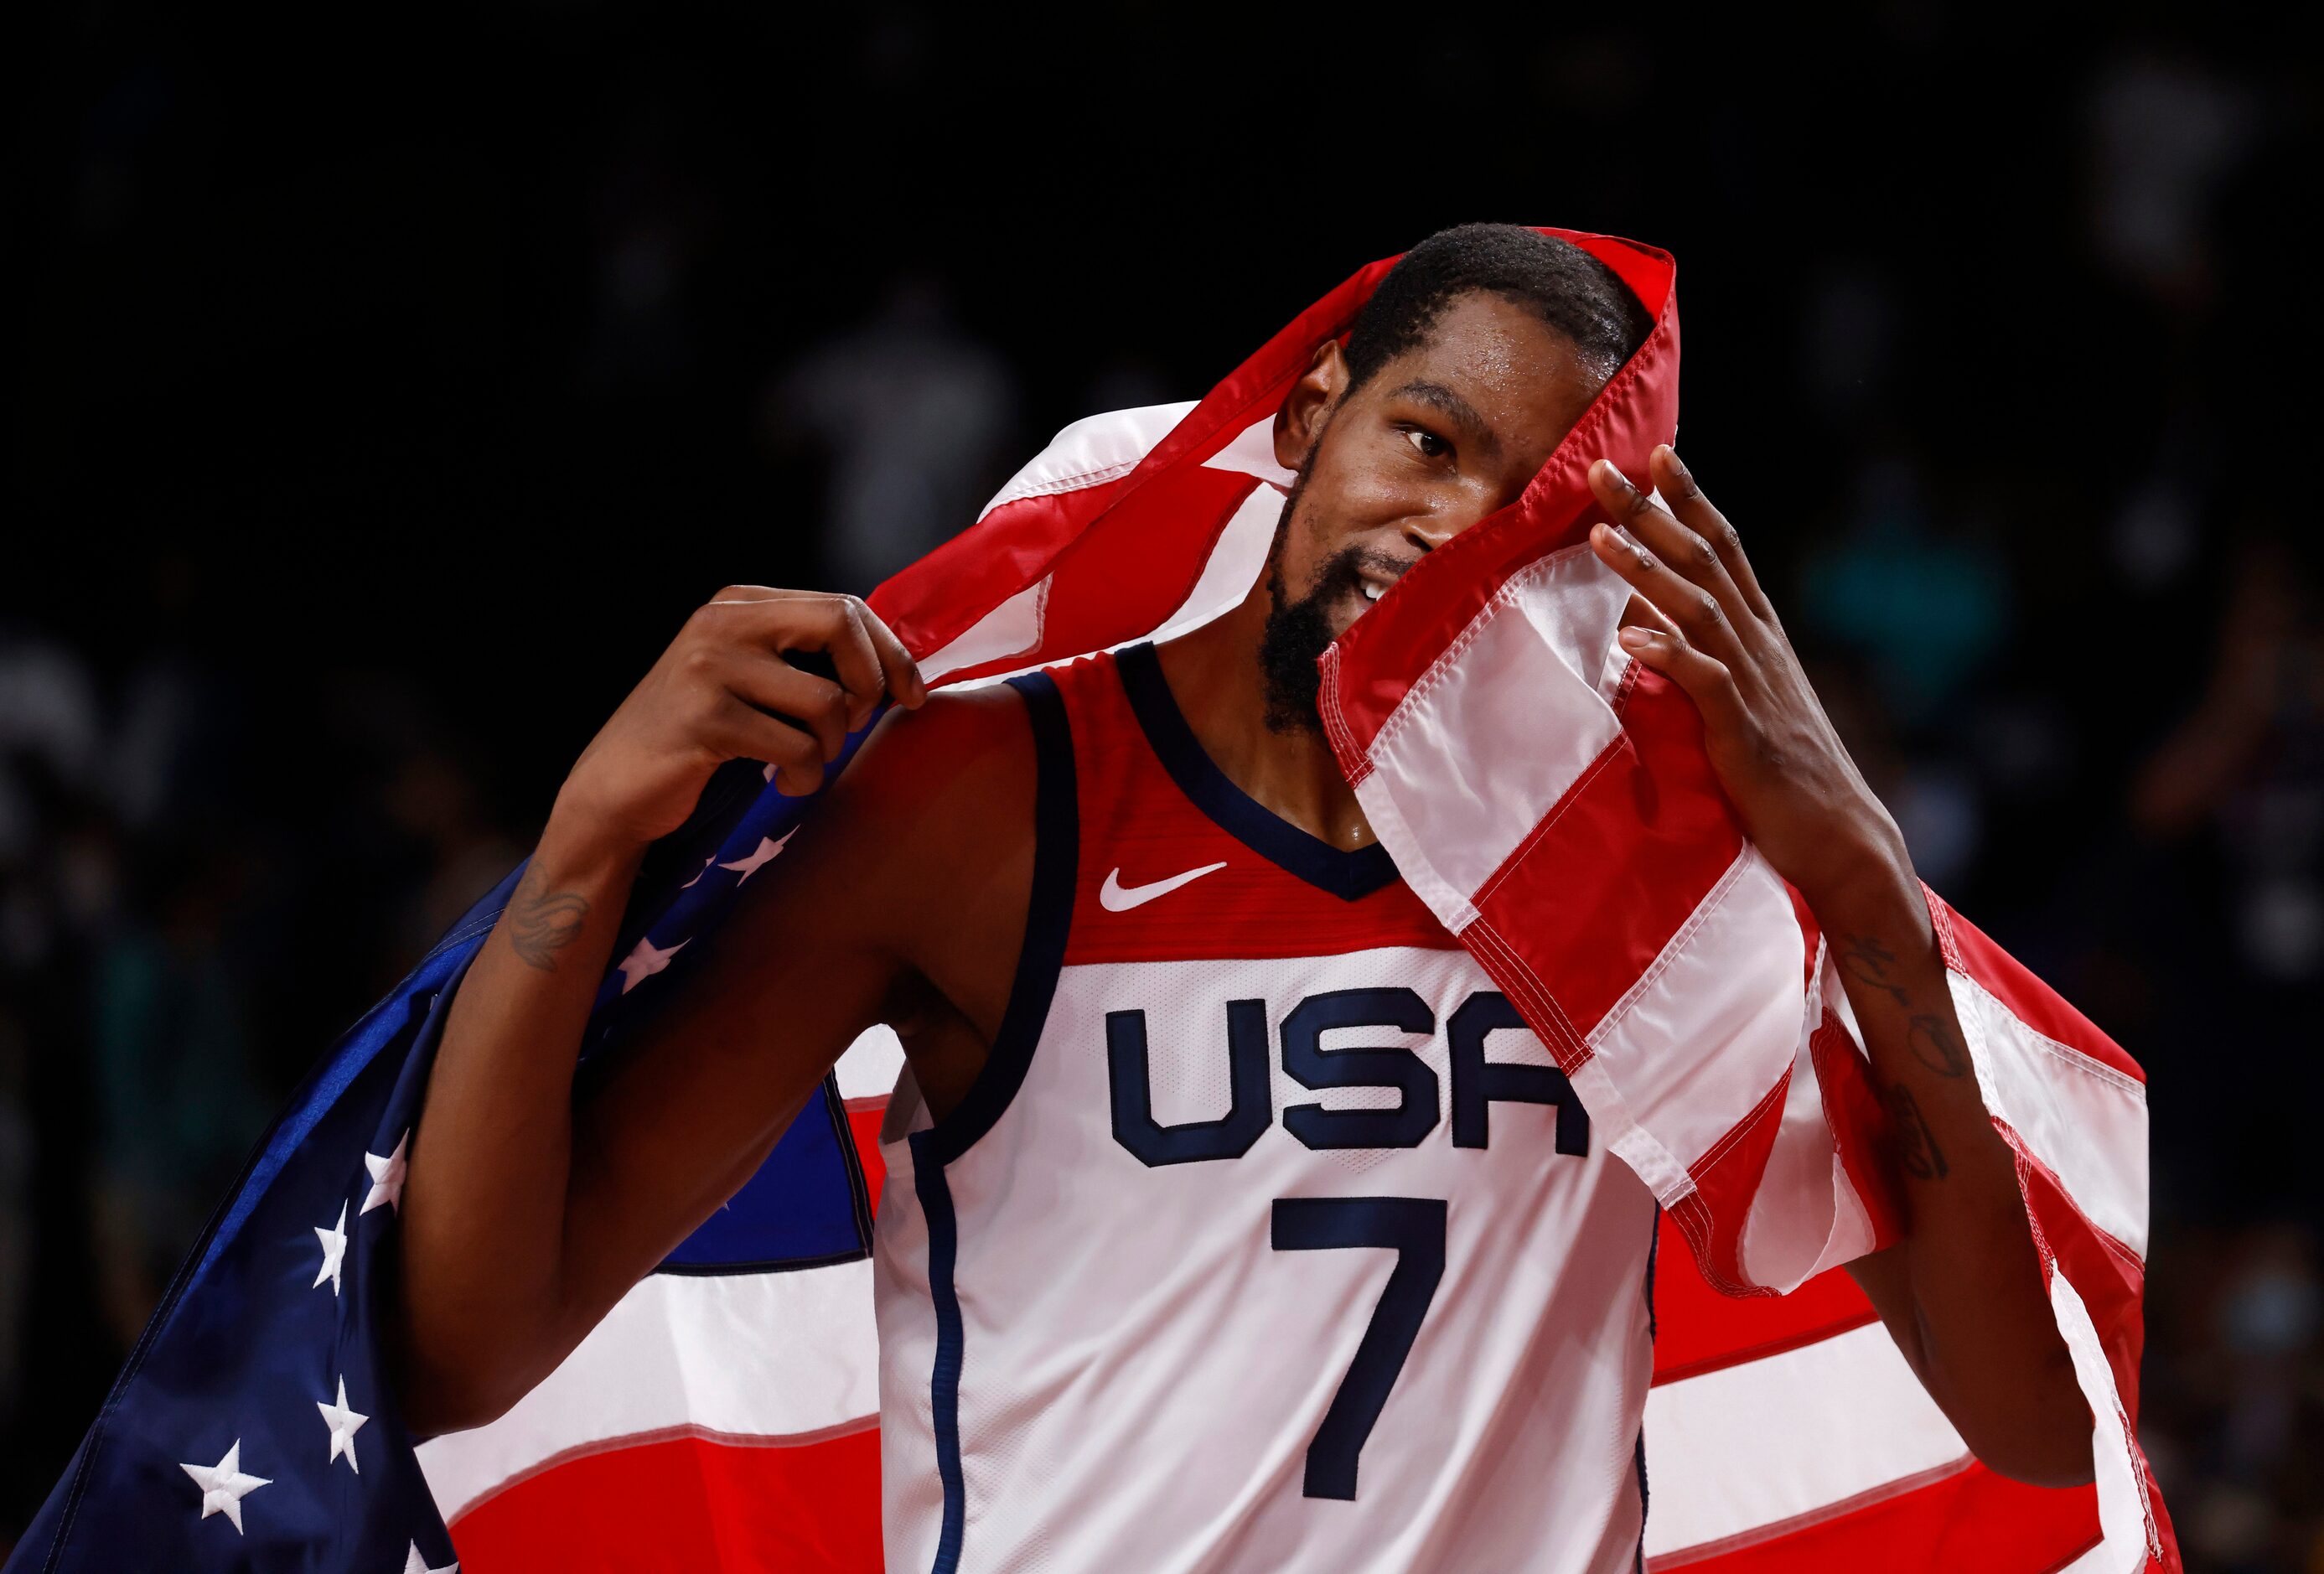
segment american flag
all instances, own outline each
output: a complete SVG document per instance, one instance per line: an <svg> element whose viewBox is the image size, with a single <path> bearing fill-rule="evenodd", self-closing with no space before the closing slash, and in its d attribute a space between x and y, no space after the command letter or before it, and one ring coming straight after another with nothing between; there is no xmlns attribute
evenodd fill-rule
<svg viewBox="0 0 2324 1574"><path fill-rule="evenodd" d="M2144 1086L2136 1065L2078 1012L1931 893L1950 981L1988 1110L2013 1149L2057 1319L2095 1417L2093 1486L2059 1492L2012 1484L1974 1461L1839 1266L1892 1237L1854 1018L1811 920L1736 828L1710 774L1687 702L1612 642L1627 591L1580 545L1597 517L1583 472L1602 453L1636 478L1675 428L1679 335L1671 257L1618 238L1551 229L1614 268L1657 324L1517 504L1428 557L1326 654L1323 706L1333 750L1406 880L1483 965L1557 1059L1600 1128L1663 1202L1655 1376L1646 1410L1647 1568L1720 1573L1821 1569L2174 1570L2179 1557L2135 1433L2146 1216ZM332 1050L291 1101L171 1288L7 1572L150 1569L357 1571L878 1569L879 1409L868 1248L882 1174L874 1136L901 1054L884 1029L853 1045L757 1175L502 1421L416 1445L399 1421L375 1338L420 1094L450 994L516 882L512 873ZM1068 427L956 538L872 598L935 683L975 683L1194 626L1231 605L1255 580L1288 483L1268 441L1272 416L1315 343L1344 332L1393 259L1360 270L1196 403L1118 412ZM649 859L584 1044L595 1054L682 985L694 947L813 812L741 762L718 774L692 820Z"/></svg>

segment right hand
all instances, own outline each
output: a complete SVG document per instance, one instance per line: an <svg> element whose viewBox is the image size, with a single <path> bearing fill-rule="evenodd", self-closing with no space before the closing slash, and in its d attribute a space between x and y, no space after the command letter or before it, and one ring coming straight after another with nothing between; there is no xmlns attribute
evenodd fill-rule
<svg viewBox="0 0 2324 1574"><path fill-rule="evenodd" d="M681 632L579 756L559 795L554 817L591 836L638 848L675 831L691 812L713 771L730 759L748 759L773 765L779 788L801 796L820 787L825 765L839 757L846 734L868 722L884 695L910 709L925 702L927 689L908 650L875 613L855 596L755 586L729 586L691 615ZM839 677L836 683L790 665L781 652L826 652Z"/></svg>

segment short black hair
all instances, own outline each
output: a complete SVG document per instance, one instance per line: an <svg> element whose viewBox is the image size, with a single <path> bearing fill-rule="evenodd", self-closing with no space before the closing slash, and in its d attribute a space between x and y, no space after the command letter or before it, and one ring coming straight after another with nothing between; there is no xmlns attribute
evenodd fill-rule
<svg viewBox="0 0 2324 1574"><path fill-rule="evenodd" d="M1531 312L1572 342L1601 379L1610 378L1652 332L1653 322L1637 296L1611 269L1579 246L1524 226L1468 223L1436 232L1405 253L1359 312L1344 350L1353 392L1391 359L1425 342L1446 307L1462 296L1481 290L1498 294Z"/></svg>

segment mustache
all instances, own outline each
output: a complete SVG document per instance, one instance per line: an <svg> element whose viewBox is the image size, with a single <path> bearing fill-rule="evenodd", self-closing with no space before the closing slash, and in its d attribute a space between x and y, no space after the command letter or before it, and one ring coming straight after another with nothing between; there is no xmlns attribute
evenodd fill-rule
<svg viewBox="0 0 2324 1574"><path fill-rule="evenodd" d="M1343 597L1373 578L1392 580L1417 560L1353 543L1324 559L1313 586L1295 601L1288 596L1278 566L1270 567L1268 584L1272 604L1263 628L1258 654L1267 689L1266 725L1275 732L1322 732L1319 709L1320 677L1316 663L1334 637L1332 612Z"/></svg>

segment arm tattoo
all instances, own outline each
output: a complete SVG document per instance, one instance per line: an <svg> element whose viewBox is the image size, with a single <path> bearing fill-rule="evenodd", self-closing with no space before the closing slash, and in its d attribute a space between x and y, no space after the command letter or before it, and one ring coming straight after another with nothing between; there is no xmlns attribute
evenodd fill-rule
<svg viewBox="0 0 2324 1574"><path fill-rule="evenodd" d="M1859 935L1849 938L1840 960L1840 966L1852 977L1864 983L1886 992L1900 1006L1910 1007L1906 990L1892 980L1890 973L1896 958L1895 952L1871 935Z"/></svg>
<svg viewBox="0 0 2324 1574"><path fill-rule="evenodd" d="M1938 1015L1925 1014L1914 1017L1908 1024L1907 1043L1918 1062L1935 1075L1955 1080L1966 1074L1970 1064L1968 1051L1945 1018Z"/></svg>
<svg viewBox="0 0 2324 1574"><path fill-rule="evenodd" d="M1915 1059L1932 1073L1950 1080L1966 1076L1971 1063L1967 1048L1944 1014L1923 1013L1909 1017L1905 1041ZM1914 1005L1908 991L1893 979L1895 953L1872 935L1849 936L1839 963L1856 981L1886 993L1898 1007L1909 1011Z"/></svg>
<svg viewBox="0 0 2324 1574"><path fill-rule="evenodd" d="M1949 1173L1949 1165L1910 1091L1899 1084L1887 1089L1883 1100L1894 1122L1894 1137L1898 1162L1907 1174L1921 1180L1942 1180Z"/></svg>
<svg viewBox="0 0 2324 1574"><path fill-rule="evenodd" d="M581 932L591 907L577 892L548 890L546 877L529 868L509 908L509 935L511 946L521 960L536 970L554 972L557 968L555 953L569 944Z"/></svg>

